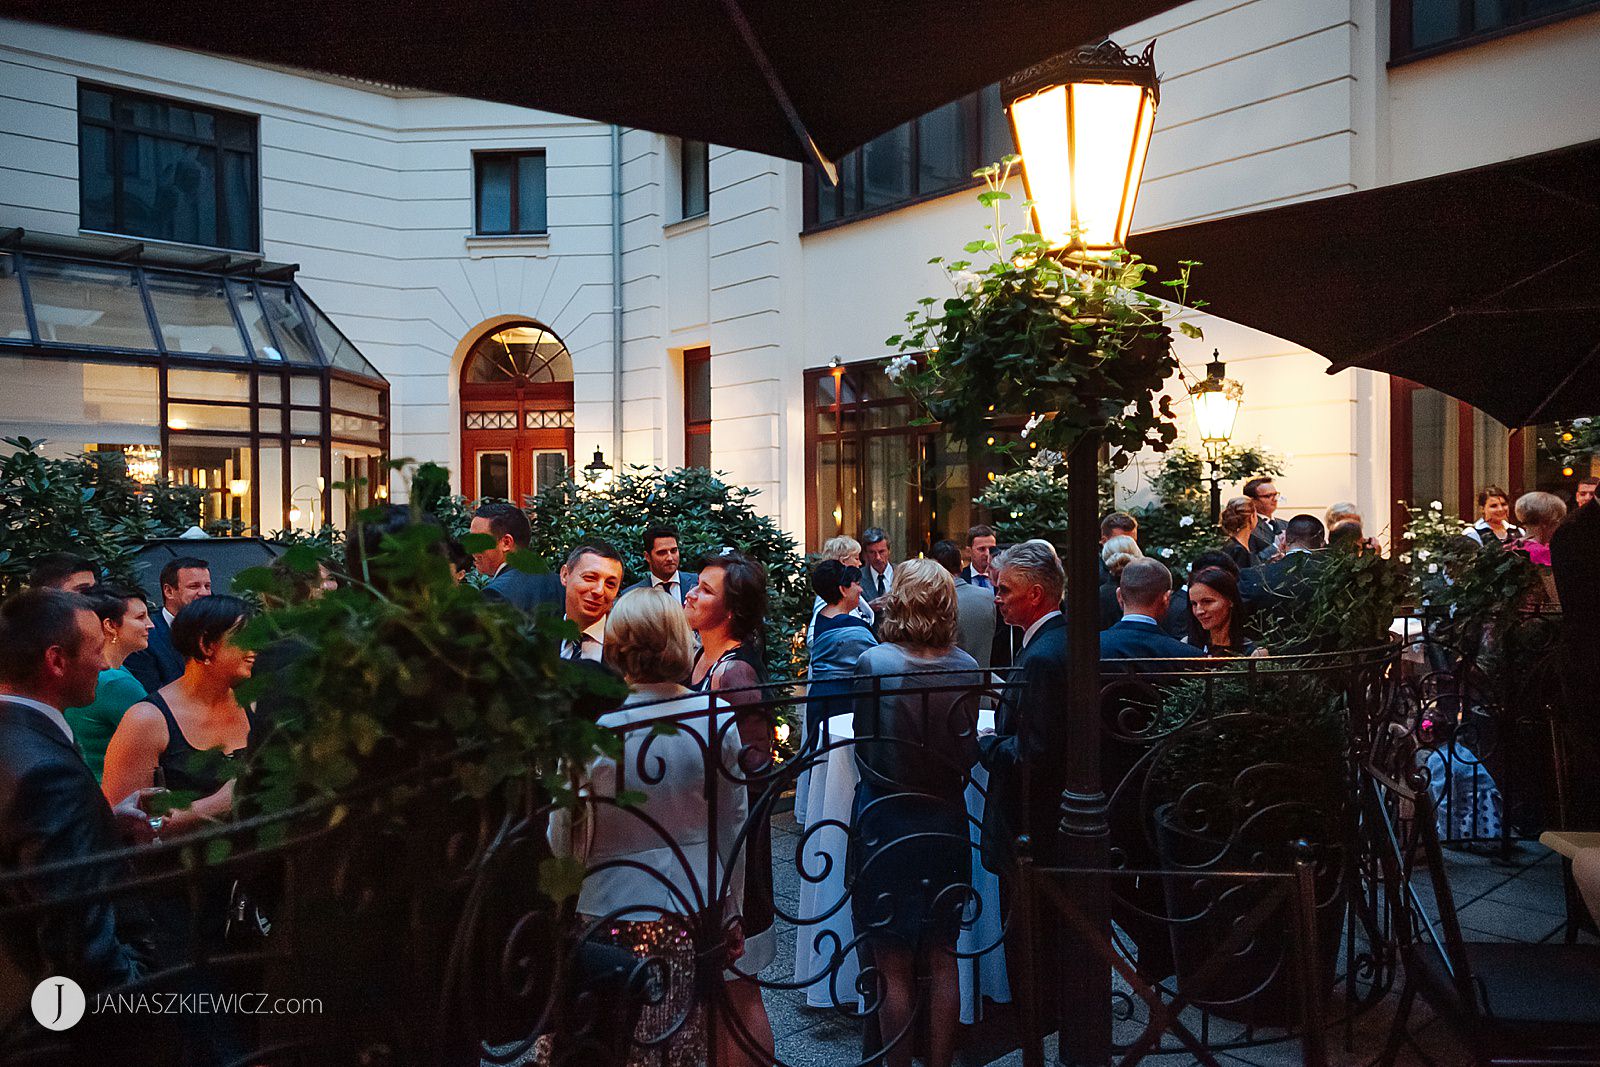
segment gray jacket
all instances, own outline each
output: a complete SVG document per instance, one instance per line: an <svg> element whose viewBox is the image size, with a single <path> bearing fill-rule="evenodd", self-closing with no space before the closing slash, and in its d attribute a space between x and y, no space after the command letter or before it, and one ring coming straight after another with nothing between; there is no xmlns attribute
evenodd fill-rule
<svg viewBox="0 0 1600 1067"><path fill-rule="evenodd" d="M958 646L971 655L981 669L987 671L991 664L993 643L998 619L992 590L976 586L959 576L956 580Z"/></svg>

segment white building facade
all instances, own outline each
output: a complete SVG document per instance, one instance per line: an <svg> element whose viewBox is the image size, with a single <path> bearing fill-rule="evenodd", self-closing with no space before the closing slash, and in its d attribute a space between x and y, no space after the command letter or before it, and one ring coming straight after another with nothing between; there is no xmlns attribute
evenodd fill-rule
<svg viewBox="0 0 1600 1067"><path fill-rule="evenodd" d="M970 502L990 465L906 424L910 415L872 368L916 301L948 284L929 258L955 255L988 221L962 176L1003 149L993 91L941 110L847 157L844 188L819 190L799 164L517 108L336 79L0 19L0 231L74 236L107 230L85 144L84 86L248 118L255 135L248 181L221 190L254 189L247 209L258 235L232 244L235 255L297 266L293 280L387 380L387 452L449 464L466 494L531 492L557 459L582 467L598 449L612 465L707 463L759 491L758 503L811 547L840 529L885 525L906 555L978 518ZM1464 27L1455 0L1197 0L1116 35L1131 50L1155 38L1164 91L1134 228L1165 227L1462 169L1600 138L1600 14L1590 4L1520 5L1498 23ZM1285 455L1284 507L1292 513L1352 499L1380 529L1398 491L1467 509L1461 490L1488 482L1530 487L1543 478L1531 447L1471 410L1364 370L1329 377L1321 357L1267 335L1203 315L1204 342L1180 340L1183 363L1197 370L1216 347L1247 391L1235 438ZM8 436L60 420L0 396L0 427ZM27 375L29 334L0 334L6 376ZM268 530L284 525L273 500L250 516ZM123 224L117 235L163 248L149 230ZM56 436L64 450L111 442ZM1133 500L1144 490L1136 473L1123 486ZM339 518L328 489L321 514Z"/></svg>

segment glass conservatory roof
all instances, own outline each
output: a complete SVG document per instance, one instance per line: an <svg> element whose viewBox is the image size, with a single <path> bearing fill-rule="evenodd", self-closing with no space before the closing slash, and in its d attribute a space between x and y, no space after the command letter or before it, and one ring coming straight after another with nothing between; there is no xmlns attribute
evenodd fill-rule
<svg viewBox="0 0 1600 1067"><path fill-rule="evenodd" d="M293 280L296 267L240 254L151 245L114 238L56 236L0 230L0 352L160 357L199 362L252 363L264 367L332 368L381 382L383 377Z"/></svg>

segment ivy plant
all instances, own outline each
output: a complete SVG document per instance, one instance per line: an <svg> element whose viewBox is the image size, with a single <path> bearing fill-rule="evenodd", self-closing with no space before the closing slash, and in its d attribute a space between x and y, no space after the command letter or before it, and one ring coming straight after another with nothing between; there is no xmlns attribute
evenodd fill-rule
<svg viewBox="0 0 1600 1067"><path fill-rule="evenodd" d="M1029 416L1023 434L1045 448L1067 453L1086 431L1098 431L1119 467L1142 448L1165 449L1176 437L1169 397L1154 395L1179 366L1171 350L1165 305L1144 290L1152 267L1126 254L1090 267L1052 256L1044 238L1028 231L1007 235L999 211L1010 195L1003 189L1018 156L975 172L987 184L978 201L996 214L987 237L968 243L965 253L983 260L933 258L946 272L955 293L942 300L926 296L906 317L907 329L886 342L900 352L887 369L904 386L949 433L975 447L989 435L994 413ZM1185 262L1178 277L1162 284L1170 288L1169 299L1185 303L1190 265ZM1201 333L1192 323L1179 323L1178 330L1196 338Z"/></svg>

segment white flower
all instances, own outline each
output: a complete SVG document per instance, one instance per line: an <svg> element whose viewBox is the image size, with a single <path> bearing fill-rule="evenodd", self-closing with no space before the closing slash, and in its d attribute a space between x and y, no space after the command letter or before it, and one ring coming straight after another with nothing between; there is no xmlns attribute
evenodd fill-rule
<svg viewBox="0 0 1600 1067"><path fill-rule="evenodd" d="M1028 421L1021 432L1021 438L1026 439L1044 420L1044 415L1034 414Z"/></svg>
<svg viewBox="0 0 1600 1067"><path fill-rule="evenodd" d="M892 380L898 382L906 372L914 368L915 364L915 356L908 354L903 354L890 360L885 369L885 375Z"/></svg>
<svg viewBox="0 0 1600 1067"><path fill-rule="evenodd" d="M1431 555L1430 551L1426 549L1419 549L1416 554L1417 558L1422 561L1425 561L1429 559Z"/></svg>
<svg viewBox="0 0 1600 1067"><path fill-rule="evenodd" d="M1430 574L1434 574L1438 573L1438 565L1430 563L1427 568L1427 572Z"/></svg>
<svg viewBox="0 0 1600 1067"><path fill-rule="evenodd" d="M1442 503L1438 500L1431 501L1429 506L1431 510L1438 511L1442 511Z"/></svg>
<svg viewBox="0 0 1600 1067"><path fill-rule="evenodd" d="M1065 460L1061 452L1045 449L1035 453L1031 461L1031 465L1035 470L1044 471L1051 471Z"/></svg>
<svg viewBox="0 0 1600 1067"><path fill-rule="evenodd" d="M1171 558L1175 552L1169 547L1164 547L1157 550L1159 555L1163 556L1165 558Z"/></svg>
<svg viewBox="0 0 1600 1067"><path fill-rule="evenodd" d="M981 285L982 281L982 277L978 274L974 272L966 270L961 270L953 273L952 277L954 282L959 286L974 286Z"/></svg>
<svg viewBox="0 0 1600 1067"><path fill-rule="evenodd" d="M1410 553L1404 553L1399 557L1401 564L1410 564L1412 560L1412 557Z"/></svg>
<svg viewBox="0 0 1600 1067"><path fill-rule="evenodd" d="M1184 515L1179 521L1179 527L1185 527L1192 526L1195 522L1193 515Z"/></svg>
<svg viewBox="0 0 1600 1067"><path fill-rule="evenodd" d="M1416 535L1415 530L1408 529L1402 533L1402 538L1409 540L1415 539Z"/></svg>
<svg viewBox="0 0 1600 1067"><path fill-rule="evenodd" d="M778 743L783 744L789 740L790 734L790 726L786 723L779 723L775 730L775 736Z"/></svg>
<svg viewBox="0 0 1600 1067"><path fill-rule="evenodd" d="M1580 417L1572 420L1572 426L1576 428L1580 428L1588 426L1592 420L1590 417Z"/></svg>

